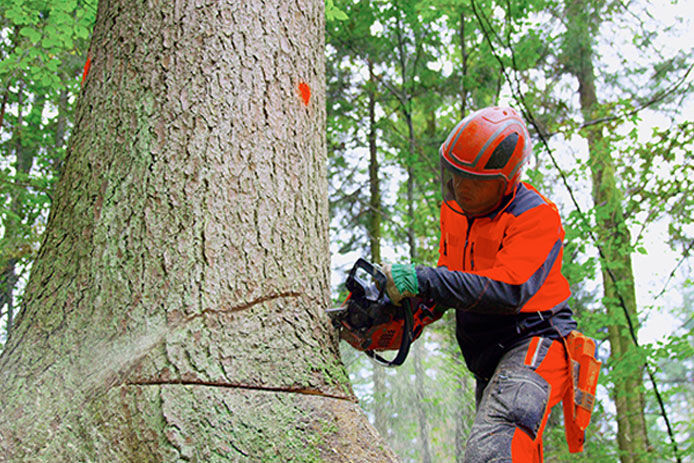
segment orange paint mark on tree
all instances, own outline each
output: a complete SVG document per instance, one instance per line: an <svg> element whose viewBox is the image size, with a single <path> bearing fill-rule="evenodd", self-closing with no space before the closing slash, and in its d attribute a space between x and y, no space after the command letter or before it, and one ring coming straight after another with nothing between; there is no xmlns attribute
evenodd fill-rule
<svg viewBox="0 0 694 463"><path fill-rule="evenodd" d="M311 90L309 86L306 82L302 81L300 81L298 85L298 88L301 99L306 107L307 105L308 107L311 96Z"/></svg>
<svg viewBox="0 0 694 463"><path fill-rule="evenodd" d="M84 68L83 73L82 80L81 84L83 85L86 78L90 69L91 63L91 56L88 56Z"/></svg>

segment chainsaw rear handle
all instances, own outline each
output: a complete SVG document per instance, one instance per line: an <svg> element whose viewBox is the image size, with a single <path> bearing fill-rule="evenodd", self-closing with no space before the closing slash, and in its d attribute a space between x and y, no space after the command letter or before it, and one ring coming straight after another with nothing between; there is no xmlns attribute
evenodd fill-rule
<svg viewBox="0 0 694 463"><path fill-rule="evenodd" d="M414 325L414 320L411 300L408 298L404 298L402 305L404 312L404 329L401 338L401 343L396 357L392 360L388 361L372 350L366 350L365 353L371 358L380 364L387 367L393 367L402 365L408 356L410 347L414 339L414 335L413 331Z"/></svg>
<svg viewBox="0 0 694 463"><path fill-rule="evenodd" d="M387 279L384 273L379 268L363 258L359 258L355 263L348 275L346 283L346 286L349 292L358 297L366 296L365 295L367 284L362 279L357 276L357 270L361 269L373 277L379 292L377 299L374 302L382 300L387 282Z"/></svg>

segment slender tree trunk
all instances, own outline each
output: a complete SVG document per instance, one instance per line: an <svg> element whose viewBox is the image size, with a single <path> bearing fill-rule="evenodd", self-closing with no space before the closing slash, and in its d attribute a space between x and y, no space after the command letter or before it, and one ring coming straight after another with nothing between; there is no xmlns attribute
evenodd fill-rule
<svg viewBox="0 0 694 463"><path fill-rule="evenodd" d="M468 71L468 62L469 54L467 50L465 31L466 20L465 13L461 11L460 18L459 37L461 50L462 70L460 95L461 109L461 119L465 117L467 113L467 89L465 81Z"/></svg>
<svg viewBox="0 0 694 463"><path fill-rule="evenodd" d="M369 208L369 222L368 231L372 262L381 263L381 249L380 245L381 237L381 229L382 211L379 172L379 162L378 158L375 109L376 103L375 87L377 83L373 70L373 64L369 62L370 85L368 109L369 113L369 131L368 135L369 155L369 183L370 187Z"/></svg>
<svg viewBox="0 0 694 463"><path fill-rule="evenodd" d="M64 146L67 129L68 117L68 100L69 94L66 90L62 90L58 100L58 113L55 130L55 149L59 150ZM58 179L62 171L62 158L54 157L54 161L55 163L53 167L55 177Z"/></svg>
<svg viewBox="0 0 694 463"><path fill-rule="evenodd" d="M469 380L469 376L462 374L459 376L458 391L459 400L456 402L455 423L455 461L458 463L463 463L466 444L470 429L468 425L471 420L471 415L474 416L474 411L471 410L469 403L465 399L470 388Z"/></svg>
<svg viewBox="0 0 694 463"><path fill-rule="evenodd" d="M420 345L422 341L413 345L413 358L415 374L415 412L418 420L419 436L419 440L421 451L422 463L428 463L432 462L430 447L429 430L427 414L425 405L426 395L424 388L424 373L421 366L421 358L422 354ZM405 112L405 116L408 129L408 136L409 156L410 162L407 169L408 176L407 183L407 205L409 218L408 235L408 241L410 252L410 261L415 262L417 258L416 239L416 235L414 227L414 170L412 166L412 162L415 158L415 135L411 112Z"/></svg>
<svg viewBox="0 0 694 463"><path fill-rule="evenodd" d="M613 319L624 321L607 327L613 362L617 369L624 371L623 380L615 381L613 395L617 409L618 431L618 441L622 463L649 461L644 409L643 367L629 359L635 347L629 334L622 307L616 302L620 294L633 321L638 320L636 306L634 279L629 248L631 239L622 211L622 195L616 184L614 160L598 126L587 129L593 187L592 196L597 209L597 235L604 254L604 259L601 263L606 307ZM592 7L582 0L574 0L567 3L567 17L572 18L567 34L567 40L573 44L571 56L567 56L571 72L578 80L581 109L585 120L593 120L598 104L596 91L589 17ZM626 368L620 367L621 361L630 365Z"/></svg>
<svg viewBox="0 0 694 463"><path fill-rule="evenodd" d="M369 151L369 181L370 189L369 206L368 233L372 262L377 263L382 262L381 249L381 213L382 209L380 188L375 107L376 107L376 97L375 90L377 82L373 70L373 62L368 62L370 81L368 97L369 125L368 141ZM386 395L386 379L384 368L376 363L372 363L374 388L374 425L383 437L388 435L388 414L384 399Z"/></svg>
<svg viewBox="0 0 694 463"><path fill-rule="evenodd" d="M406 51L404 34L402 28L402 10L399 10L396 25L397 48L400 67L401 85L399 95L395 94L399 101L408 131L407 142L408 146L406 198L408 219L407 234L410 262L416 262L418 253L417 248L414 216L415 212L415 177L413 164L416 157L415 142L416 142L412 111L413 93L412 89L414 85L410 79L414 79L414 74L417 69L416 60L412 67L412 71L408 70L408 57ZM417 386L422 384L423 378L417 378L418 371L415 364L415 412L418 418L419 438L422 458L431 460L429 436L425 409L423 401L425 395L423 390L417 391ZM415 40L415 48L422 47ZM418 373L422 373L420 368Z"/></svg>
<svg viewBox="0 0 694 463"><path fill-rule="evenodd" d="M11 333L13 322L14 309L13 304L13 294L17 279L15 272L15 261L8 255L11 251L12 245L5 245L4 249L0 249L0 318L2 315L2 310L5 306L6 321L4 337L8 338ZM3 90L2 99L0 102L0 134L2 129L10 92L10 84L8 83ZM18 27L16 27L14 33L14 41L16 46L18 34ZM22 108L20 103L18 113L21 119ZM9 236L5 229L5 238Z"/></svg>
<svg viewBox="0 0 694 463"><path fill-rule="evenodd" d="M10 197L12 215L8 215L4 225L3 249L1 254L0 269L0 310L4 306L6 311L5 339L10 338L14 322L14 289L17 283L16 267L19 243L17 239L19 223L20 222L17 209L19 204L19 197L22 187L17 185L11 190ZM22 147L22 134L24 103L24 83L20 82L18 91L17 112L17 121L12 134L12 144L14 149L15 159L14 167L19 174L21 159L24 155ZM5 105L9 91L9 87L3 102L2 113L4 118Z"/></svg>
<svg viewBox="0 0 694 463"><path fill-rule="evenodd" d="M470 390L469 377L464 374L460 374L458 386L458 399L455 405L455 432L454 439L455 463L464 463L466 443L469 435L469 430L470 414L474 415L474 410L471 411L469 403L466 399L466 393ZM460 26L459 35L461 47L462 59L461 95L460 93L461 111L460 113L461 119L466 117L468 112L467 103L468 92L464 82L468 72L468 55L465 38L465 24L466 20L464 12L460 13Z"/></svg>
<svg viewBox="0 0 694 463"><path fill-rule="evenodd" d="M25 180L31 171L38 146L34 145L33 141L23 136L25 123L24 114L24 86L20 84L18 103L18 117L13 132L12 141L15 157L13 165L15 169L17 182L10 191L10 202L9 209L12 214L7 217L4 224L4 233L3 242L5 248L1 254L0 267L0 308L6 304L6 337L10 338L14 321L14 292L18 281L17 266L21 259L30 253L31 247L26 241L27 213L26 199L28 187ZM46 102L45 93L36 96L25 119L31 123L40 122Z"/></svg>
<svg viewBox="0 0 694 463"><path fill-rule="evenodd" d="M9 85L4 88L2 96L2 100L0 102L0 128L1 130L4 122L4 118L8 101L9 93L10 93L9 86Z"/></svg>
<svg viewBox="0 0 694 463"><path fill-rule="evenodd" d="M16 84L16 82L10 82L6 82L3 91L2 100L0 103L0 130L2 129L4 122L4 118L6 111L9 97L10 93L10 87ZM21 27L16 25L12 32L12 44L13 42L12 49L14 50L18 45L21 37L19 33ZM3 56L2 59L6 59L6 56Z"/></svg>
<svg viewBox="0 0 694 463"><path fill-rule="evenodd" d="M408 129L408 152L409 156L407 170L407 207L409 224L407 228L408 240L408 244L410 251L410 261L414 263L417 259L416 236L414 225L414 190L415 186L414 169L412 165L416 156L415 149L415 135L411 112L405 110L404 113Z"/></svg>
<svg viewBox="0 0 694 463"><path fill-rule="evenodd" d="M76 124L39 254L35 262L13 336L0 359L0 453L11 461L355 461L378 462L396 460L358 408L338 355L337 344L324 311L330 301L324 134L323 1L257 3L180 1L175 2L104 0L99 3L92 45L94 56L78 105Z"/></svg>
<svg viewBox="0 0 694 463"><path fill-rule="evenodd" d="M387 399L388 396L386 382L386 375L384 369L385 367L372 362L373 373L374 393L374 426L382 436L387 437L389 434L389 425Z"/></svg>
<svg viewBox="0 0 694 463"><path fill-rule="evenodd" d="M424 382L426 375L423 369L422 362L423 355L422 350L422 340L412 346L413 361L415 374L415 384L416 412L419 429L419 438L421 449L421 463L429 463L433 462L430 447L429 427L426 404L427 396Z"/></svg>

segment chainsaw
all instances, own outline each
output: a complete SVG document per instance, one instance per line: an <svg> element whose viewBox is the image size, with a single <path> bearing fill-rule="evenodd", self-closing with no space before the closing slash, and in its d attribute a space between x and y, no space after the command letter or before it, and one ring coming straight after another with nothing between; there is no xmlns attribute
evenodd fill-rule
<svg viewBox="0 0 694 463"><path fill-rule="evenodd" d="M444 312L436 311L433 301L417 297L403 299L401 307L393 304L385 293L387 279L384 273L376 266L361 257L356 262L347 277L346 286L349 294L341 306L327 310L335 329L339 332L340 338L345 340L354 348L365 353L380 364L390 367L402 365L408 355L411 343L420 336L425 326L440 318ZM376 351L397 350L398 354L391 360L386 360Z"/></svg>

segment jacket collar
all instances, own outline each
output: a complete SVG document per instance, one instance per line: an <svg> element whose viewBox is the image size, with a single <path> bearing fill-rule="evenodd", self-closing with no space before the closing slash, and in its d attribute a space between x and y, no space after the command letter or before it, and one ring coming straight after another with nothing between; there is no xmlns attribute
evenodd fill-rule
<svg viewBox="0 0 694 463"><path fill-rule="evenodd" d="M505 196L500 203L499 207L487 214L479 217L485 217L493 220L507 208L515 198L517 193L520 189L523 183L519 182L516 186L511 194Z"/></svg>

